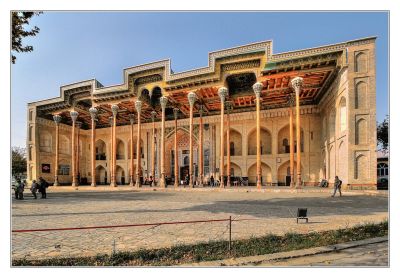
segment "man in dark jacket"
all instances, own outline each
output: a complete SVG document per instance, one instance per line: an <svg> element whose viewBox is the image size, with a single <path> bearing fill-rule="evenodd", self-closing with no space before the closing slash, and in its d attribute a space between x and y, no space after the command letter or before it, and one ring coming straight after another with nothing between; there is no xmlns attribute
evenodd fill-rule
<svg viewBox="0 0 400 278"><path fill-rule="evenodd" d="M39 177L39 191L41 194L41 198L44 199L47 197L46 190L48 186L48 183L41 177Z"/></svg>
<svg viewBox="0 0 400 278"><path fill-rule="evenodd" d="M341 191L341 187L342 181L337 177L339 176L335 176L334 189L333 195L330 197L334 197L336 193L337 189L339 192L341 198L342 195Z"/></svg>

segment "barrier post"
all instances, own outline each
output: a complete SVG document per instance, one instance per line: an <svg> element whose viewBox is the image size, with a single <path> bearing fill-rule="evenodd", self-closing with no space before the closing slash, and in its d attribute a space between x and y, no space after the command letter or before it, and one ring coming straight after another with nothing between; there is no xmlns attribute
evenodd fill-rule
<svg viewBox="0 0 400 278"><path fill-rule="evenodd" d="M231 243L232 237L231 239L232 233L232 218L230 215L229 220L229 243L228 248L230 254L231 252Z"/></svg>

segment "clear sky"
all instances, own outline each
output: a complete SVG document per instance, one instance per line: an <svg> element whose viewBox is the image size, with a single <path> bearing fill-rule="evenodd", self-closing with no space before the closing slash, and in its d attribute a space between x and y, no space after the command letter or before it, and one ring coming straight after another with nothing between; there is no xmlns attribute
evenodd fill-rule
<svg viewBox="0 0 400 278"><path fill-rule="evenodd" d="M376 65L377 121L382 121L388 112L388 14L384 12L256 12L181 12L177 13L157 12L148 13L118 12L46 12L31 21L31 25L37 25L41 30L37 36L23 41L34 46L34 51L26 54L17 53L17 63L12 65L11 118L11 146L25 146L26 134L26 103L59 96L59 87L63 85L84 80L95 78L105 86L122 83L123 79L122 74L124 68L171 57L171 67L176 72L207 66L208 52L265 40L273 40L273 53L289 51L335 43L371 36L377 36L376 53Z"/></svg>

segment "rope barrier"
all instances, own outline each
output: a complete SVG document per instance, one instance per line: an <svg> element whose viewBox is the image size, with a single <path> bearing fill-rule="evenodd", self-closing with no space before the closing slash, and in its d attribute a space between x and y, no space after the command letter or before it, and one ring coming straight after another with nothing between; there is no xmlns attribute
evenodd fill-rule
<svg viewBox="0 0 400 278"><path fill-rule="evenodd" d="M186 221L166 222L154 223L132 224L118 225L96 226L78 227L58 228L36 229L29 229L23 230L25 229L17 230L12 230L13 233L20 233L35 232L58 231L84 230L97 229L117 228L134 227L152 226L171 225L198 223L219 222L230 221L229 217L226 219L218 219L202 220Z"/></svg>

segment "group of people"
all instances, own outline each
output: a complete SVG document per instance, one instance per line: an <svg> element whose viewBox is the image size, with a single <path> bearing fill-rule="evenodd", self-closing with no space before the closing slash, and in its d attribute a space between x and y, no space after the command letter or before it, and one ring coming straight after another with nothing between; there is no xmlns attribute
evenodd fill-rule
<svg viewBox="0 0 400 278"><path fill-rule="evenodd" d="M41 177L40 176L38 182L35 180L33 180L31 185L30 190L35 200L36 198L37 200L37 192L41 193L41 199L46 199L47 197L46 189L47 189L49 185L47 181ZM22 181L19 179L17 179L16 184L17 185L13 186L15 193L15 199L19 200L23 200L24 198L24 191L27 184L26 180Z"/></svg>

